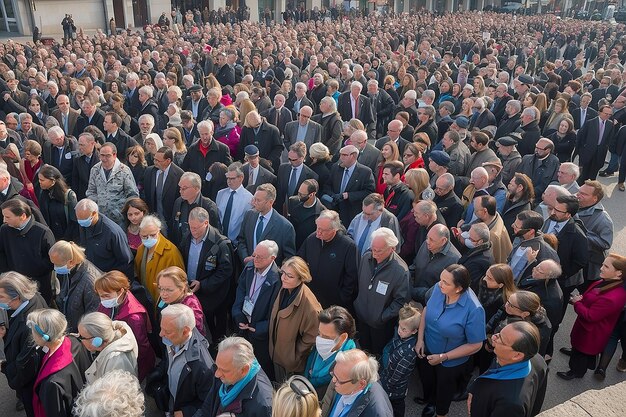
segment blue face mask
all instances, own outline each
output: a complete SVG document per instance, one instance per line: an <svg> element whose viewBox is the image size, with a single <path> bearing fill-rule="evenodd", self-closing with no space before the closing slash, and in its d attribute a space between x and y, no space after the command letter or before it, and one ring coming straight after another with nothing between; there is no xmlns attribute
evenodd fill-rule
<svg viewBox="0 0 626 417"><path fill-rule="evenodd" d="M150 238L146 239L142 239L142 242L145 247L149 249L150 248L154 247L157 243L158 242L158 238Z"/></svg>
<svg viewBox="0 0 626 417"><path fill-rule="evenodd" d="M93 216L88 217L90 218L84 219L77 219L78 224L82 227L84 227L86 228L91 226L93 220Z"/></svg>
<svg viewBox="0 0 626 417"><path fill-rule="evenodd" d="M168 338L164 337L162 337L162 342L165 346L170 347L174 346L173 345L173 344Z"/></svg>
<svg viewBox="0 0 626 417"><path fill-rule="evenodd" d="M9 310L10 308L10 306L6 303L0 303L0 309L3 310Z"/></svg>
<svg viewBox="0 0 626 417"><path fill-rule="evenodd" d="M66 275L70 273L70 268L69 268L65 265L63 266L54 266L54 271L55 271L57 275Z"/></svg>

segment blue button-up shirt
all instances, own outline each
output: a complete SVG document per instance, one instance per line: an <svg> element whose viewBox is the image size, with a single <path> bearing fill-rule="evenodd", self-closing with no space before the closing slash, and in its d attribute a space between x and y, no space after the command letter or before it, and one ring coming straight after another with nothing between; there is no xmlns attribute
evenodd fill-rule
<svg viewBox="0 0 626 417"><path fill-rule="evenodd" d="M190 246L187 265L187 274L189 282L196 280L196 275L198 264L200 260L200 254L205 240L209 231L208 226L204 235L200 241L196 242L196 240L192 236L191 239Z"/></svg>

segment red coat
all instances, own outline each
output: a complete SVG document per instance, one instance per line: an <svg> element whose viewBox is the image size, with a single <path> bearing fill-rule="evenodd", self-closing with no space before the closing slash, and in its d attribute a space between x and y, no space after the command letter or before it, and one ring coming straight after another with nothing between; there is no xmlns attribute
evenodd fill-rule
<svg viewBox="0 0 626 417"><path fill-rule="evenodd" d="M578 316L573 326L571 333L571 341L572 347L581 352L590 355L595 355L602 352L606 345L618 319L626 303L626 290L623 285L615 287L603 293L594 289L599 285L605 281L599 280L593 283L583 295L582 300L574 304L574 309Z"/></svg>
<svg viewBox="0 0 626 417"><path fill-rule="evenodd" d="M148 338L148 333L152 332L150 320L147 311L139 301L128 290L127 295L124 301L119 307L116 315L111 319L122 321L129 325L132 330L138 345L138 376L140 382L151 372L155 365L155 354ZM111 309L106 308L99 304L98 311L105 314L111 318Z"/></svg>

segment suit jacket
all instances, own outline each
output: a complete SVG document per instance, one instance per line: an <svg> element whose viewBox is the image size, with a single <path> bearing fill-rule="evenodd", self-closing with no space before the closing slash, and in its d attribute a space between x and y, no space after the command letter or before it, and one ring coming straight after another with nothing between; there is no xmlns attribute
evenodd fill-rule
<svg viewBox="0 0 626 417"><path fill-rule="evenodd" d="M205 108L208 106L208 102L206 98L202 97L199 102L198 107L197 115L193 116L195 120L199 120L204 112ZM192 108L192 102L191 97L188 97L183 103L183 109L186 110L193 112Z"/></svg>
<svg viewBox="0 0 626 417"><path fill-rule="evenodd" d="M579 161L581 165L596 164L601 167L604 163L613 134L613 124L609 119L606 123L602 139L598 145L600 124L599 123L599 116L582 125L584 126L577 132L577 152L579 156Z"/></svg>
<svg viewBox="0 0 626 417"><path fill-rule="evenodd" d="M143 105L142 104L138 113L137 119L142 115L149 114L154 118L155 124L158 128L160 120L161 119L158 106L156 102L152 99L148 99Z"/></svg>
<svg viewBox="0 0 626 417"><path fill-rule="evenodd" d="M99 162L99 152L94 147L94 151L90 159L89 163L86 161L84 155L75 154L72 169L72 189L75 191L78 201L86 197L86 193L88 186L91 169L95 164Z"/></svg>
<svg viewBox="0 0 626 417"><path fill-rule="evenodd" d="M109 134L105 132L105 142L111 142L116 146L117 150L117 157L121 162L126 163L126 152L129 148L138 144L134 139L127 134L120 128L117 131L116 135L109 138Z"/></svg>
<svg viewBox="0 0 626 417"><path fill-rule="evenodd" d="M137 118L139 111L141 108L141 104L139 100L139 86L134 89L133 94L129 96L130 91L127 91L125 100L124 101L124 109L132 118Z"/></svg>
<svg viewBox="0 0 626 417"><path fill-rule="evenodd" d="M368 97L361 94L358 101L359 106L358 117L357 117L365 126L368 131L376 127L369 124L375 123L375 119L371 103ZM339 96L337 109L343 121L350 121L353 117L350 92L344 92Z"/></svg>
<svg viewBox="0 0 626 417"><path fill-rule="evenodd" d="M493 107L491 110L498 123L506 113L505 110L508 101L512 99L512 97L507 94L501 98L495 98Z"/></svg>
<svg viewBox="0 0 626 417"><path fill-rule="evenodd" d="M305 180L310 179L318 180L318 175L310 168L303 163L301 172L297 181L293 194L288 194L288 187L291 175L292 169L291 163L284 163L279 168L277 178L277 196L273 207L280 212L286 214L286 203L288 198L294 195L297 195L299 187Z"/></svg>
<svg viewBox="0 0 626 417"><path fill-rule="evenodd" d="M280 109L279 114L278 123L276 123L277 119L277 113L276 108L272 106L268 110L260 115L266 118L267 122L277 127L282 138L284 136L285 128L286 124L293 121L293 115L291 111L285 106Z"/></svg>
<svg viewBox="0 0 626 417"><path fill-rule="evenodd" d="M79 112L75 110L70 108L68 115L68 127L67 131L65 131L66 135L70 135L76 137L77 137L83 132L79 130L80 128L79 119L82 117ZM58 108L53 110L51 116L57 119L60 127L65 130L62 116L61 112Z"/></svg>
<svg viewBox="0 0 626 417"><path fill-rule="evenodd" d="M573 118L574 124L574 129L576 130L580 129L581 125L581 111L580 107L576 109L571 113ZM598 113L597 110L594 109L590 107L587 107L586 113L584 121L586 123L593 119L597 117Z"/></svg>
<svg viewBox="0 0 626 417"><path fill-rule="evenodd" d="M244 160L244 150L247 145L254 144L259 150L260 157L266 159L272 163L272 169L277 170L280 165L280 160L281 154L284 148L278 128L264 120L256 135L253 128L247 127L242 128L237 159Z"/></svg>
<svg viewBox="0 0 626 417"><path fill-rule="evenodd" d="M273 210L269 221L264 226L260 241L269 239L277 243L279 250L276 260L276 264L282 264L283 259L287 259L296 254L295 243L295 231L291 223L279 213L275 210ZM237 250L241 261L252 254L255 248L254 243L254 237L256 225L260 214L254 210L250 210L244 214L240 233L237 239Z"/></svg>
<svg viewBox="0 0 626 417"><path fill-rule="evenodd" d="M243 183L248 191L253 194L255 193L257 187L262 184L268 183L276 186L277 182L277 176L267 169L260 165L259 164L258 172L254 184L248 184L249 176L249 164L247 163L242 166L242 170L244 171L244 181Z"/></svg>
<svg viewBox="0 0 626 417"><path fill-rule="evenodd" d="M165 220L169 223L172 219L173 211L173 204L180 195L178 183L184 171L175 164L171 163L168 173L163 185L162 197L163 213ZM157 213L156 181L158 169L154 166L149 166L144 173L144 198L151 212Z"/></svg>
<svg viewBox="0 0 626 417"><path fill-rule="evenodd" d="M87 126L93 126L97 127L100 131L104 132L103 124L105 115L103 111L96 109L96 110L90 121L86 115L82 114L82 117L80 118L79 127L80 132L83 132Z"/></svg>
<svg viewBox="0 0 626 417"><path fill-rule="evenodd" d="M398 146L398 147L401 159L403 155L404 154L404 150L409 141L401 137L400 136L396 142ZM383 145L388 142L390 140L389 136L384 136L379 139L375 142L375 146L378 150L382 150Z"/></svg>
<svg viewBox="0 0 626 417"><path fill-rule="evenodd" d="M497 124L496 119L492 112L488 109L486 109L475 118L473 116L470 120L470 124L467 131L471 131L474 128L482 129L488 126L496 126Z"/></svg>
<svg viewBox="0 0 626 417"><path fill-rule="evenodd" d="M44 127L35 123L32 123L31 128L27 134L23 134L24 141L29 140L34 140L38 142L42 147L44 143L48 141L48 133Z"/></svg>
<svg viewBox="0 0 626 417"><path fill-rule="evenodd" d="M295 95L287 99L285 103L285 107L287 107L292 113L293 119L297 121L297 116L299 112L295 110L295 103L298 101ZM308 98L305 95L301 100L299 109L305 106L310 106L315 114L316 107L314 103Z"/></svg>
<svg viewBox="0 0 626 417"><path fill-rule="evenodd" d="M322 127L317 123L313 121L309 121L306 133L304 138L304 142L309 150L312 144L321 141L321 137ZM289 146L295 143L297 137L299 125L299 121L295 120L286 124L284 132L284 141L285 147L288 151Z"/></svg>
<svg viewBox="0 0 626 417"><path fill-rule="evenodd" d="M358 157L358 162L370 168L372 172L377 172L379 162L381 153L377 148L368 143L367 143L364 149L360 153Z"/></svg>
<svg viewBox="0 0 626 417"><path fill-rule="evenodd" d="M54 166L62 173L67 184L71 187L72 185L72 180L73 164L74 158L77 154L77 139L65 137L64 146L61 152L61 160L58 159L56 147L52 145L52 143L48 141L43 144L42 150L44 163Z"/></svg>
<svg viewBox="0 0 626 417"><path fill-rule="evenodd" d="M362 211L362 202L365 197L375 191L375 184L372 172L368 167L357 162L346 186L345 191L348 195L348 199L344 199L334 200L332 197L339 194L344 173L344 168L337 165L332 166L330 179L323 190L323 196L321 200L326 207L337 210L344 225L349 225L352 219Z"/></svg>

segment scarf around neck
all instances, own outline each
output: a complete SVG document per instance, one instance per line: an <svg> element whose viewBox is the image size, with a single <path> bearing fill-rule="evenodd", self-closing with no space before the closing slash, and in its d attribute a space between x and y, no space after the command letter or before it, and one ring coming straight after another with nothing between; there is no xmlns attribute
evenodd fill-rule
<svg viewBox="0 0 626 417"><path fill-rule="evenodd" d="M244 378L234 384L227 387L225 384L222 384L218 392L220 399L221 406L224 408L231 404L236 398L247 384L252 380L260 370L260 366L256 358L251 365L250 369Z"/></svg>

